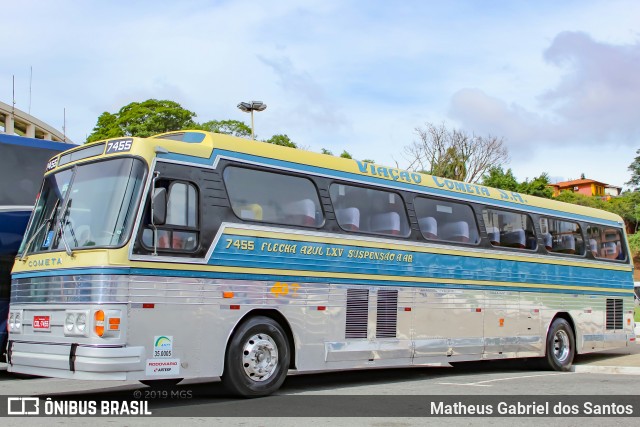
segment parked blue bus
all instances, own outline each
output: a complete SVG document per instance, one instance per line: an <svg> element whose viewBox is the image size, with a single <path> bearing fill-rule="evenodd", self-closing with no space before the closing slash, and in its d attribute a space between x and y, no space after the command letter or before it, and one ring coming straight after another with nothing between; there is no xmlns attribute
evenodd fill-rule
<svg viewBox="0 0 640 427"><path fill-rule="evenodd" d="M58 153L73 147L73 145L57 142L11 135L0 134L0 349L3 357L6 349L7 331L7 321L10 291L10 275L15 256L18 250L42 181L42 175L49 159Z"/></svg>

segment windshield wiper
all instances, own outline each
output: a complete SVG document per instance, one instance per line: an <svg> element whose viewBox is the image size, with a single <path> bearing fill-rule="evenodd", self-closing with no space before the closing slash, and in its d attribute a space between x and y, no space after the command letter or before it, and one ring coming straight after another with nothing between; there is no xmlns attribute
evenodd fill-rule
<svg viewBox="0 0 640 427"><path fill-rule="evenodd" d="M58 226L60 237L62 240L66 252L68 256L73 256L73 252L68 244L64 235L64 227L71 223L68 221L66 221L65 215L62 215L58 222ZM77 239L75 238L75 234L72 226L70 229L72 237L74 238L77 248Z"/></svg>
<svg viewBox="0 0 640 427"><path fill-rule="evenodd" d="M60 199L57 199L55 204L51 212L50 217L45 220L38 228L26 244L22 254L19 261L24 261L28 255L28 251L31 245L42 229L46 226L50 226L53 222L53 220L56 215L56 211L60 201ZM45 232L45 236L48 232L48 229L46 234Z"/></svg>
<svg viewBox="0 0 640 427"><path fill-rule="evenodd" d="M74 181L77 171L77 166L75 166L71 177L68 184L63 204L61 209L60 218L58 222L58 229L60 237L62 240L66 252L68 256L73 256L73 252L69 246L64 235L64 230L65 222L67 218L69 209L71 202L71 197L72 189Z"/></svg>

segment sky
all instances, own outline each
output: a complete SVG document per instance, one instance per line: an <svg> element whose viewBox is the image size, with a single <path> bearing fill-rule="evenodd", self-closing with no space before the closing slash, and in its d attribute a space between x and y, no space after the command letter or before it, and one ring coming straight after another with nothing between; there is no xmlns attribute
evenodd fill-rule
<svg viewBox="0 0 640 427"><path fill-rule="evenodd" d="M122 106L152 98L173 100L197 114L196 122L233 119L250 124L250 116L235 107L242 101L261 100L269 107L255 115L255 133L260 140L284 133L300 146L315 152L325 148L339 155L345 149L357 159L371 159L382 165L405 167L410 164L403 149L418 140L416 129L431 123L477 135L501 137L509 151L510 161L506 165L520 181L548 173L553 182L586 177L620 187L632 177L628 169L640 146L640 3L636 0L439 1L329 0L190 0L172 1L0 0L3 16L0 28L0 101L11 105L15 77L15 106L62 131L74 142L82 144L103 112L116 113Z"/></svg>

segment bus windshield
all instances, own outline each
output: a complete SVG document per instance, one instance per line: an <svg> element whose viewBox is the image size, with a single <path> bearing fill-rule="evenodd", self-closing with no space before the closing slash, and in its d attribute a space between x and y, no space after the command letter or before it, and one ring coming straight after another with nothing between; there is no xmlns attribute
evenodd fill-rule
<svg viewBox="0 0 640 427"><path fill-rule="evenodd" d="M79 165L45 177L40 196L35 207L30 225L21 245L18 255L26 256L31 253L102 246L122 246L127 239L132 226L145 172L143 161L131 158L118 158L99 162Z"/></svg>

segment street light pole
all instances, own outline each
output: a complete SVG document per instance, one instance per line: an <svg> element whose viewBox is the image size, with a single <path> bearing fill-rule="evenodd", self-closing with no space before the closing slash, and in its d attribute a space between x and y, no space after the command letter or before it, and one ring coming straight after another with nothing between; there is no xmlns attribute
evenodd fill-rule
<svg viewBox="0 0 640 427"><path fill-rule="evenodd" d="M263 111L266 109L267 105L260 101L253 101L249 102L240 102L237 106L241 111L246 112L251 112L251 139L253 140L255 139L254 132L254 111Z"/></svg>

